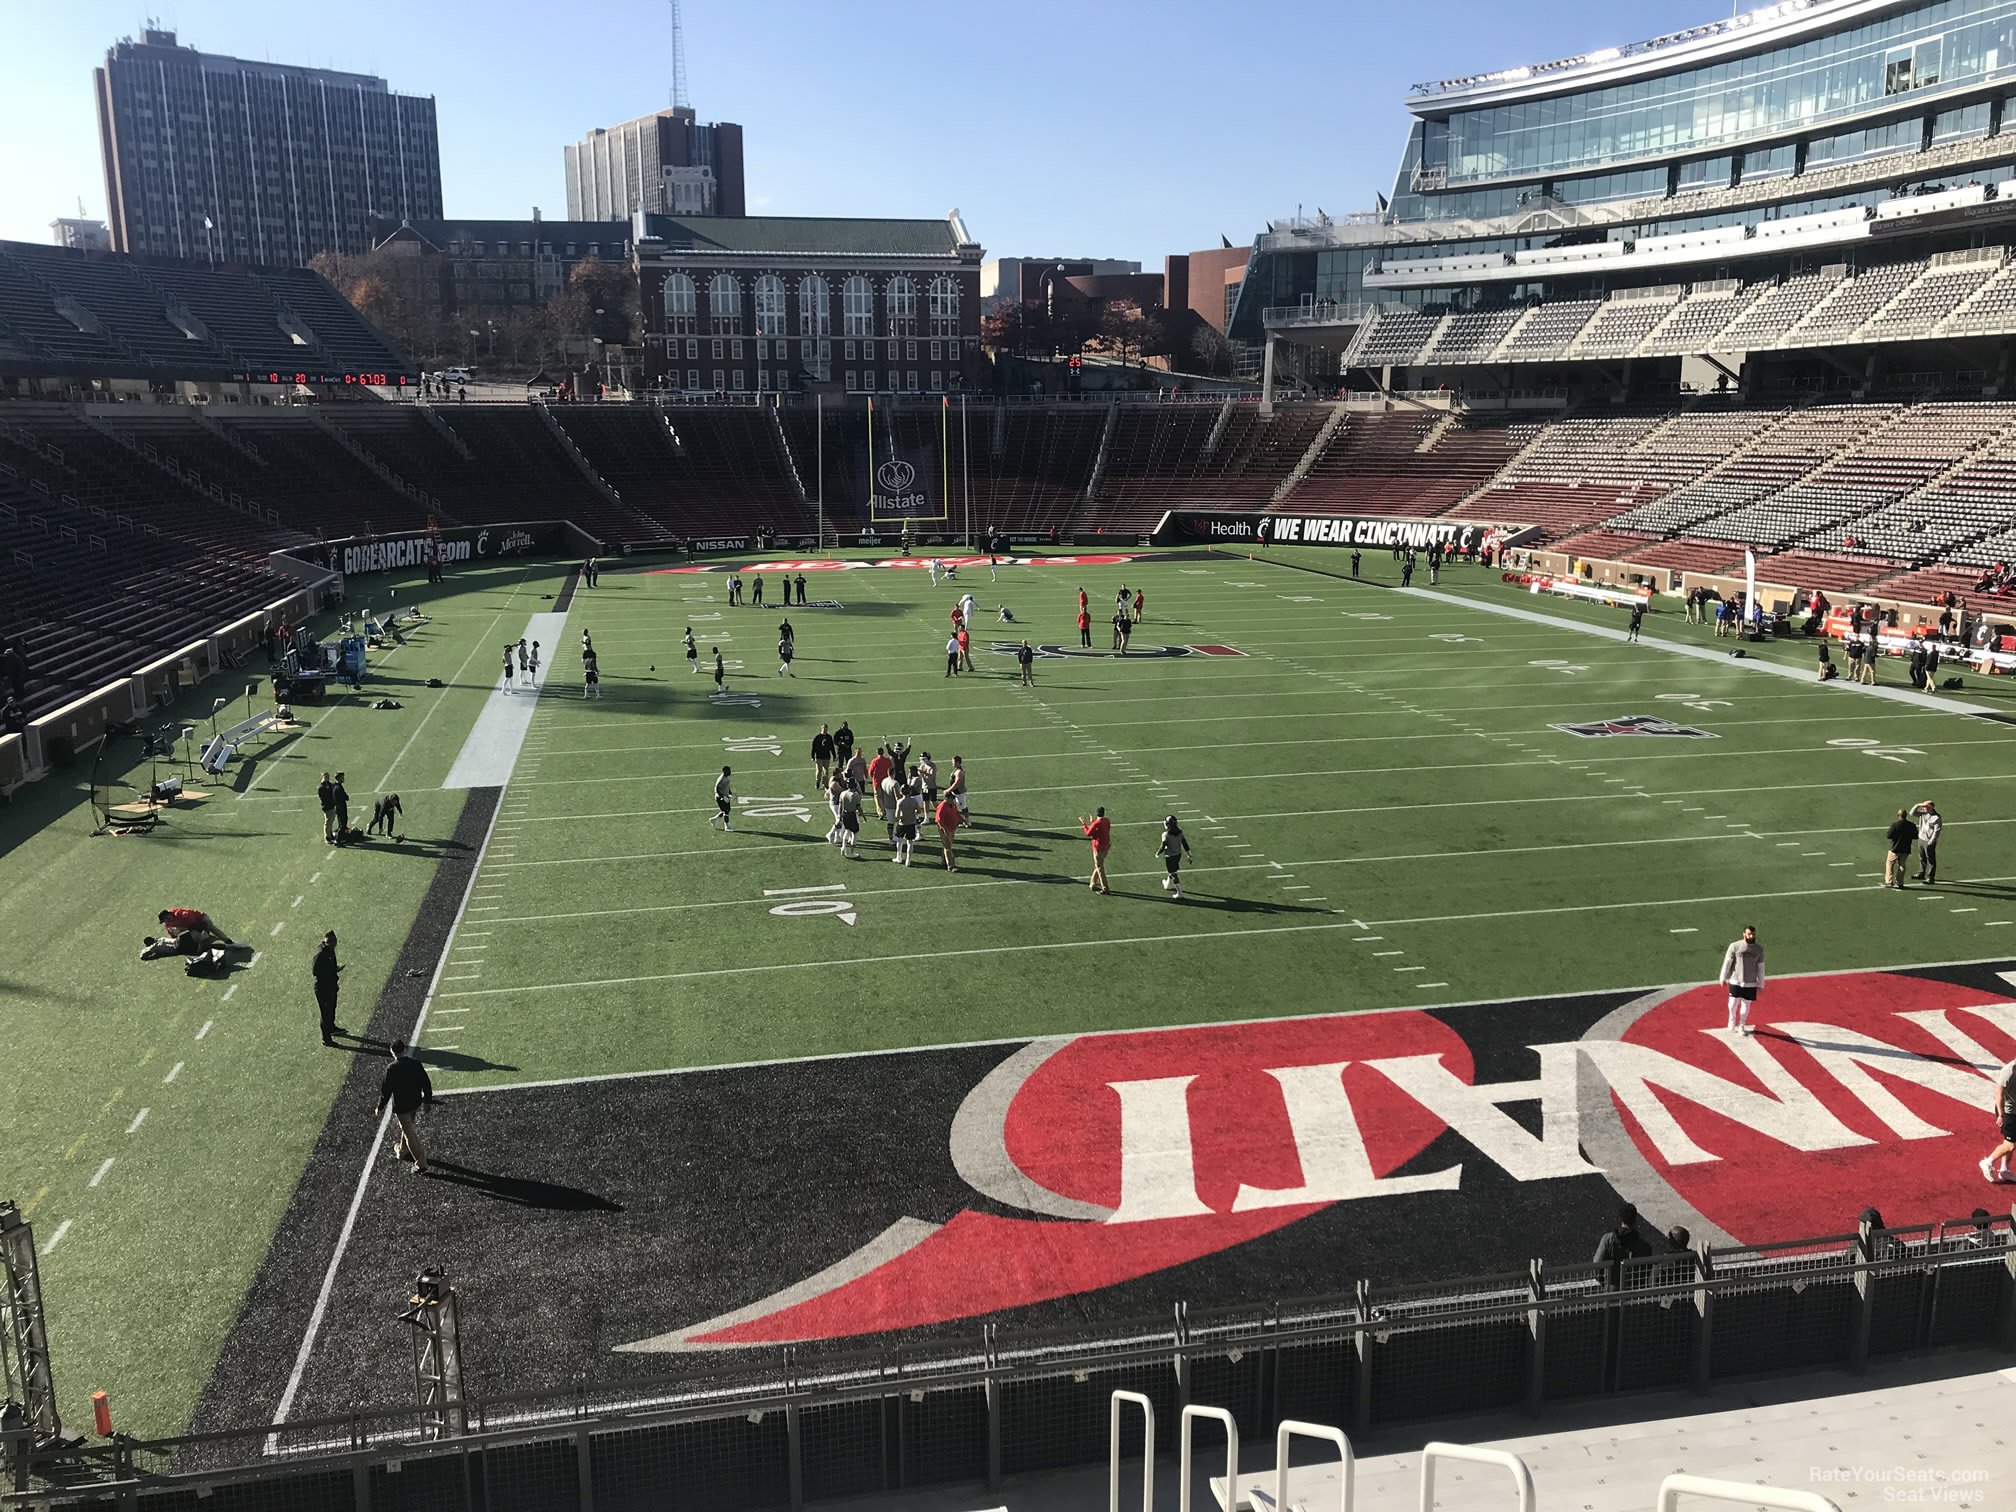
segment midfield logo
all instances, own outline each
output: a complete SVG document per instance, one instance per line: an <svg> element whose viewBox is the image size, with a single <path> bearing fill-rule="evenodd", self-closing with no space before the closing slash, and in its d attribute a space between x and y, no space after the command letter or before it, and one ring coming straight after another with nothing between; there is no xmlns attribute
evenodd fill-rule
<svg viewBox="0 0 2016 1512"><path fill-rule="evenodd" d="M892 1211L883 1230L852 1252L740 1309L620 1347L641 1353L760 1346L884 1333L988 1315L1120 1285L1245 1244L1319 1214L1342 1209L1350 1232L1375 1235L1397 1221L1438 1247L1477 1247L1495 1200L1537 1186L1520 1204L1546 1203L1545 1189L1630 1198L1653 1229L1683 1223L1696 1241L1722 1245L1846 1232L1870 1202L1895 1218L1955 1217L1983 1201L1976 1160L1995 1136L1985 1107L1995 1066L2016 1051L2016 995L1980 987L1986 973L1965 970L1968 982L1886 972L1775 980L1766 992L1755 1038L1727 1036L1719 986L1579 1000L1374 1013L1036 1040L1011 1051L965 1095L945 1130L952 1166L971 1195L943 1224ZM815 1197L786 1221L813 1234L822 1222ZM1507 1037L1507 1017L1566 1038ZM862 1190L892 1190L883 1173L863 1171Z"/></svg>
<svg viewBox="0 0 2016 1512"><path fill-rule="evenodd" d="M1554 723L1551 728L1584 738L1635 736L1705 739L1720 738L1712 732L1695 727L1682 725L1657 716L1627 716L1619 718L1581 723Z"/></svg>

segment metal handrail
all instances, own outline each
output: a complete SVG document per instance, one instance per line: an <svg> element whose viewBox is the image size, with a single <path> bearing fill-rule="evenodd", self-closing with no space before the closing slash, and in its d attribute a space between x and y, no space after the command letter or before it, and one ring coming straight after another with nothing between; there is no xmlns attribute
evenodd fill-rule
<svg viewBox="0 0 2016 1512"><path fill-rule="evenodd" d="M1421 1467L1419 1512L1434 1512L1435 1495L1434 1486L1437 1460L1448 1459L1503 1467L1512 1475L1520 1512L1536 1512L1536 1492L1530 1469L1520 1458L1508 1451L1436 1441L1423 1446Z"/></svg>
<svg viewBox="0 0 2016 1512"><path fill-rule="evenodd" d="M1809 1490L1788 1490L1684 1474L1673 1474L1662 1482L1658 1493L1657 1512L1676 1512L1681 1495L1705 1498L1736 1506L1769 1508L1776 1512L1841 1512L1839 1505L1831 1499Z"/></svg>
<svg viewBox="0 0 2016 1512"><path fill-rule="evenodd" d="M1224 1499L1224 1507L1237 1509L1240 1499L1240 1436L1236 1421L1228 1409L1190 1404L1182 1409L1179 1425L1179 1512L1190 1512L1192 1501L1193 1428L1198 1419L1216 1420L1223 1426L1226 1437L1227 1488Z"/></svg>
<svg viewBox="0 0 2016 1512"><path fill-rule="evenodd" d="M1153 1512L1154 1458L1154 1409L1152 1401L1145 1395L1133 1391L1117 1390L1111 1394L1109 1417L1109 1512L1120 1512L1120 1425L1123 1404L1137 1405L1142 1411L1144 1427L1142 1501L1142 1512Z"/></svg>
<svg viewBox="0 0 2016 1512"><path fill-rule="evenodd" d="M1340 1487L1339 1512L1352 1512L1355 1490L1355 1458L1348 1437L1338 1428L1285 1419L1279 1426L1276 1435L1276 1462L1273 1495L1276 1512L1284 1512L1288 1505L1288 1485L1290 1446L1292 1438L1301 1437L1331 1443L1338 1448L1343 1471Z"/></svg>

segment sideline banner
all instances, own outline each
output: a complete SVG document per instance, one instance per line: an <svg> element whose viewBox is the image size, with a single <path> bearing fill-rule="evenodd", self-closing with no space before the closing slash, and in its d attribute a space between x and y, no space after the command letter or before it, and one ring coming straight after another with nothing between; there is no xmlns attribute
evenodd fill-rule
<svg viewBox="0 0 2016 1512"><path fill-rule="evenodd" d="M1154 545L1220 544L1225 545L1320 545L1383 549L1407 547L1469 553L1489 547L1499 549L1517 544L1534 528L1471 520L1355 516L1173 511L1165 515L1151 538Z"/></svg>
<svg viewBox="0 0 2016 1512"><path fill-rule="evenodd" d="M534 522L529 524L458 528L384 536L354 537L296 548L291 552L348 576L424 566L435 551L444 566L540 553L576 550L572 527L564 522Z"/></svg>

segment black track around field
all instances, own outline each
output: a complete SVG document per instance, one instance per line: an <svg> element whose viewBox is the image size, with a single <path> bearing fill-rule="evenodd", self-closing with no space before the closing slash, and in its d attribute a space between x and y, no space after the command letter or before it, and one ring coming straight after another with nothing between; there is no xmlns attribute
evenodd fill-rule
<svg viewBox="0 0 2016 1512"><path fill-rule="evenodd" d="M359 1029L361 1003L340 1006L338 1018L355 1032L331 1050L319 1044L311 986L304 970L300 984L301 1054L354 1057L262 1265L231 1329L193 1417L190 1432L203 1432L271 1421L285 1389L378 1121L372 1115L391 1040L410 1035L434 977L501 797L501 788L471 789L386 987ZM353 1401L382 1400L388 1395L381 1381ZM460 1058L450 1055L424 1058L451 1064ZM410 1273L393 1290L410 1290Z"/></svg>

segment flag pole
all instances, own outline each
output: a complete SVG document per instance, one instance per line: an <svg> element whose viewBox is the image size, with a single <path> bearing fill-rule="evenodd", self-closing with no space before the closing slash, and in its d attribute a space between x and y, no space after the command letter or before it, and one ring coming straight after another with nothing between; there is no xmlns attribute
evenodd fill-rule
<svg viewBox="0 0 2016 1512"><path fill-rule="evenodd" d="M969 551L973 549L971 524L970 457L968 445L967 400L962 391L961 419L962 439L962 481L964 500L966 544Z"/></svg>
<svg viewBox="0 0 2016 1512"><path fill-rule="evenodd" d="M824 538L824 468L823 463L824 441L823 418L823 393L815 394L815 419L817 470L817 549L822 552L826 549Z"/></svg>
<svg viewBox="0 0 2016 1512"><path fill-rule="evenodd" d="M949 397L941 395L941 501L947 505L949 515L950 490L949 485Z"/></svg>

